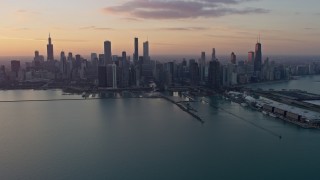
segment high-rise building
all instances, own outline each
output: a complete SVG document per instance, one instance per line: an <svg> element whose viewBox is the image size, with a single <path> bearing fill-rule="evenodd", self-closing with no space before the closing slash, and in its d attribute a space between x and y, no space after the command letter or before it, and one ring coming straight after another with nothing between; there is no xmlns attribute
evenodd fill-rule
<svg viewBox="0 0 320 180"><path fill-rule="evenodd" d="M215 48L213 48L212 53L212 61L213 61L217 60L216 56L216 52Z"/></svg>
<svg viewBox="0 0 320 180"><path fill-rule="evenodd" d="M209 69L208 82L208 86L209 86L215 89L219 89L220 87L220 62L217 60L213 60L215 61L211 61L209 65Z"/></svg>
<svg viewBox="0 0 320 180"><path fill-rule="evenodd" d="M47 47L47 59L48 61L51 60L53 61L54 59L54 55L53 46L50 34L49 35Z"/></svg>
<svg viewBox="0 0 320 180"><path fill-rule="evenodd" d="M121 82L121 86L124 87L128 87L129 85L129 65L130 65L127 59L127 56L125 51L123 51L122 54L122 60L121 67L122 65L121 71L122 69Z"/></svg>
<svg viewBox="0 0 320 180"><path fill-rule="evenodd" d="M12 60L11 63L11 71L17 73L19 72L21 66L20 65L20 61L16 60Z"/></svg>
<svg viewBox="0 0 320 180"><path fill-rule="evenodd" d="M44 59L44 57L40 55L39 51L35 51L34 63L34 67L37 69L39 69L40 68L42 63L43 63Z"/></svg>
<svg viewBox="0 0 320 180"><path fill-rule="evenodd" d="M105 41L104 44L104 60L103 64L105 65L112 64L112 59L111 46L111 42L109 41Z"/></svg>
<svg viewBox="0 0 320 180"><path fill-rule="evenodd" d="M205 52L202 52L201 54L201 58L199 64L200 68L199 66L200 70L200 80L203 82L205 80L205 76L206 62L206 56Z"/></svg>
<svg viewBox="0 0 320 180"><path fill-rule="evenodd" d="M255 56L255 53L253 51L249 51L251 52L248 52L248 64L253 64Z"/></svg>
<svg viewBox="0 0 320 180"><path fill-rule="evenodd" d="M190 85L193 86L197 86L199 83L199 68L198 63L195 62L195 60L190 60L189 63L190 80Z"/></svg>
<svg viewBox="0 0 320 180"><path fill-rule="evenodd" d="M117 88L117 68L116 64L112 64L112 76L113 80L112 83L113 81L113 86L112 86L114 89Z"/></svg>
<svg viewBox="0 0 320 180"><path fill-rule="evenodd" d="M60 55L60 71L64 77L67 75L67 59L65 55L65 53L63 50Z"/></svg>
<svg viewBox="0 0 320 180"><path fill-rule="evenodd" d="M231 55L231 64L236 64L236 56L234 52L232 52Z"/></svg>
<svg viewBox="0 0 320 180"><path fill-rule="evenodd" d="M75 57L75 67L76 69L80 69L81 67L81 59L82 61L81 55L77 54Z"/></svg>
<svg viewBox="0 0 320 180"><path fill-rule="evenodd" d="M255 48L255 54L254 67L254 71L257 72L261 72L262 68L262 46L260 42L260 38L259 38Z"/></svg>
<svg viewBox="0 0 320 180"><path fill-rule="evenodd" d="M98 57L97 53L91 53L91 62L95 61Z"/></svg>
<svg viewBox="0 0 320 180"><path fill-rule="evenodd" d="M106 75L107 87L112 88L117 88L117 68L116 64L108 64L106 68L107 68L106 71Z"/></svg>
<svg viewBox="0 0 320 180"><path fill-rule="evenodd" d="M98 69L98 79L99 87L107 87L107 71L106 66L99 66Z"/></svg>
<svg viewBox="0 0 320 180"><path fill-rule="evenodd" d="M137 36L135 39L134 37L134 51L133 60L135 64L137 64L139 60L139 44Z"/></svg>
<svg viewBox="0 0 320 180"><path fill-rule="evenodd" d="M149 52L149 42L147 41L143 43L143 57L144 63L149 63L150 59Z"/></svg>

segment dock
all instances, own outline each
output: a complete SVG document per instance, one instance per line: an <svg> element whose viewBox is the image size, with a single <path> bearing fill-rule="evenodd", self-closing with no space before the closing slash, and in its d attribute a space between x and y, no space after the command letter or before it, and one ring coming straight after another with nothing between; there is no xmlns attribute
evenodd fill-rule
<svg viewBox="0 0 320 180"><path fill-rule="evenodd" d="M206 121L202 120L203 119L191 111L197 112L196 110L191 108L186 107L180 103L184 102L186 101L181 101L177 102L168 97L164 95L160 95L160 97L174 104L179 107L179 108L193 117L201 123L204 124L205 122Z"/></svg>

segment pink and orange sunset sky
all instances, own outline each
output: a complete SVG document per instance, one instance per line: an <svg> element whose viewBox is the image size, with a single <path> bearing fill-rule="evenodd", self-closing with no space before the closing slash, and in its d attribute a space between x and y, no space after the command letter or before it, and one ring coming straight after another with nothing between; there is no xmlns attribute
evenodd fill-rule
<svg viewBox="0 0 320 180"><path fill-rule="evenodd" d="M131 55L133 51L133 37L139 37L141 45L148 38L150 42L150 53L159 55L164 54L198 54L202 51L210 52L214 46L220 54L229 54L233 51L237 54L245 54L254 48L258 34L260 33L264 53L276 55L307 55L319 55L320 39L320 1L315 0L189 0L65 0L0 0L0 56L32 56L35 50L39 50L41 54L46 55L47 38L50 31L53 40L56 56L62 50L87 55L92 52L103 53L103 40L111 40L113 54L118 54L125 49Z"/></svg>

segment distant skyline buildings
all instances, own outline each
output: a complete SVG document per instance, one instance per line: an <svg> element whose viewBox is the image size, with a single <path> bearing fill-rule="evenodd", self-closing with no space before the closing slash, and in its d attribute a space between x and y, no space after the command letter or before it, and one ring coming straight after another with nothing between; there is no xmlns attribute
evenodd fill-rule
<svg viewBox="0 0 320 180"><path fill-rule="evenodd" d="M0 56L27 56L36 49L46 56L46 47L42 45L47 42L48 31L54 34L54 53L57 57L61 50L76 52L87 56L92 52L101 52L101 43L105 38L114 43L112 52L119 55L125 49L130 56L135 52L131 42L134 37L148 37L152 38L151 48L154 55L182 55L186 54L197 55L202 51L210 52L210 46L219 49L219 54L228 55L233 51L238 55L246 55L248 49L258 33L263 34L263 43L266 48L263 54L274 55L319 55L320 39L319 33L320 25L315 20L319 18L319 11L320 1L290 1L286 0L279 4L276 0L242 1L235 0L229 1L204 1L200 0L184 1L185 5L177 6L169 6L180 2L176 0L166 1L161 0L145 1L139 6L140 0L107 1L95 0L90 1L86 0L80 2L73 0L67 2L59 0L53 2L36 0L32 1L19 0L13 1L1 1L2 10L0 14L1 23L0 34ZM76 3L78 13L69 13ZM211 12L204 5L210 4L214 7ZM185 8L190 6L191 10Z"/></svg>

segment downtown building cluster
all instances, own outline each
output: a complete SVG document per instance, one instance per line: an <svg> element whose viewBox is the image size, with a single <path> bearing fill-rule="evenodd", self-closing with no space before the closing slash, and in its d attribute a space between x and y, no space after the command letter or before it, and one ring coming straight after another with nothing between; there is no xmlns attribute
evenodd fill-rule
<svg viewBox="0 0 320 180"><path fill-rule="evenodd" d="M12 60L10 71L4 66L0 66L0 84L3 88L7 87L12 88L24 86L28 88L42 86L46 84L55 87L79 86L84 87L111 88L111 89L122 88L131 88L148 87L156 85L159 89L163 90L168 87L181 86L205 86L214 89L221 89L250 83L288 79L295 75L320 74L320 64L316 63L297 65L292 65L278 64L274 61L270 61L267 57L263 62L262 49L262 45L258 39L254 51L249 51L247 59L238 60L236 55L233 51L230 56L230 60L224 61L220 61L216 56L216 48L212 49L211 57L207 59L206 52L202 52L198 60L194 59L187 60L162 62L153 60L149 53L149 40L143 43L141 56L139 50L139 39L134 37L134 43L132 59L124 50L121 55L116 55L112 54L112 43L109 41L104 41L102 54L92 53L89 61L78 54L74 56L72 52L66 54L63 50L60 54L60 59L56 61L54 54L54 48L51 37L49 35L47 47L47 58L36 51L32 62L26 62L25 67L21 67L21 62L17 60Z"/></svg>

